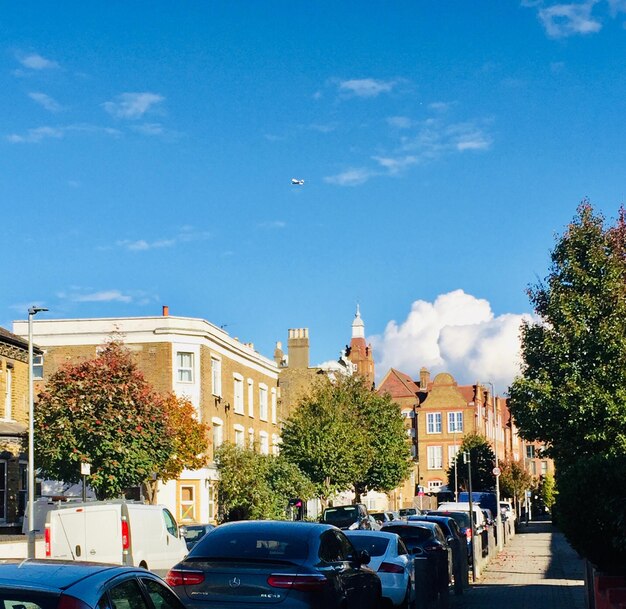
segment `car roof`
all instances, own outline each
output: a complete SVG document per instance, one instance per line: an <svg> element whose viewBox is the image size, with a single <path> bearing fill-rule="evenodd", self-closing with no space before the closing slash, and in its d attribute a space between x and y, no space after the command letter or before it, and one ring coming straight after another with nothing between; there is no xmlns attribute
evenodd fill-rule
<svg viewBox="0 0 626 609"><path fill-rule="evenodd" d="M116 570L120 572L138 569L107 564L91 563L47 559L43 560L30 560L0 562L0 585L8 587L35 588L43 591L59 593L86 578L106 572L108 576L114 576Z"/></svg>
<svg viewBox="0 0 626 609"><path fill-rule="evenodd" d="M361 536L378 537L388 539L393 539L399 537L396 533L387 532L383 531L365 530L348 530L344 532L348 538L355 536L356 537Z"/></svg>
<svg viewBox="0 0 626 609"><path fill-rule="evenodd" d="M298 532L304 535L314 534L315 532L320 533L326 530L333 529L339 529L331 524L299 521L256 520L248 521L235 521L222 524L209 532L210 534L229 529L234 528L246 530L267 530L280 532L288 534Z"/></svg>
<svg viewBox="0 0 626 609"><path fill-rule="evenodd" d="M395 527L400 527L404 526L425 528L429 529L434 530L438 527L437 523L433 522L423 521L392 521L383 525L383 530L388 528Z"/></svg>

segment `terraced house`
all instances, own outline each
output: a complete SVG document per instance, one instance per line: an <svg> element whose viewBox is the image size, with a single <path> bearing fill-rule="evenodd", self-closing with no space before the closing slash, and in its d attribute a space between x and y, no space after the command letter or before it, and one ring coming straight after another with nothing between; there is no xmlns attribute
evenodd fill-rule
<svg viewBox="0 0 626 609"><path fill-rule="evenodd" d="M27 465L28 399L28 341L0 327L0 515L0 527L4 528L19 527L25 512L27 489ZM42 351L34 345L34 375L39 379L42 375Z"/></svg>
<svg viewBox="0 0 626 609"><path fill-rule="evenodd" d="M101 347L113 337L123 340L149 383L159 392L172 392L190 399L195 408L198 419L210 425L210 465L200 470L185 471L179 479L159 486L157 501L168 506L179 522L214 522L217 516L216 495L217 472L212 459L214 450L227 440L242 447L253 445L266 454L279 452L279 422L282 417L278 392L278 366L274 361L259 354L251 343L243 343L215 325L203 319L171 316L167 307L163 307L162 316L149 317L51 320L37 320L33 322L35 342L43 349L43 382L64 364L93 358ZM27 335L27 321L14 322L14 332L21 336Z"/></svg>

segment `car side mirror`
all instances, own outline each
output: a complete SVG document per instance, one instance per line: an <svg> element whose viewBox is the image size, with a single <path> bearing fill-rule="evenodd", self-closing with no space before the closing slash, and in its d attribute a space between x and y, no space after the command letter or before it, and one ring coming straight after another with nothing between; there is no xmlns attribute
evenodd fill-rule
<svg viewBox="0 0 626 609"><path fill-rule="evenodd" d="M448 544L450 544L456 539L452 536L448 536L447 538L446 536L446 540Z"/></svg>
<svg viewBox="0 0 626 609"><path fill-rule="evenodd" d="M366 565L370 563L371 562L371 558L369 553L365 550L362 550L357 553L357 559L359 564L362 565Z"/></svg>

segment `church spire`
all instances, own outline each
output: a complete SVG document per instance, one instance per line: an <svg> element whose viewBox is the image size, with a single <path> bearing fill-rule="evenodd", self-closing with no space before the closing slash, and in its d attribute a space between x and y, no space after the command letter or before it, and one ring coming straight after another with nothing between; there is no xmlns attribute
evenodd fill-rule
<svg viewBox="0 0 626 609"><path fill-rule="evenodd" d="M363 321L360 314L360 309L359 304L357 304L355 318L352 324L352 338L365 338L364 322Z"/></svg>

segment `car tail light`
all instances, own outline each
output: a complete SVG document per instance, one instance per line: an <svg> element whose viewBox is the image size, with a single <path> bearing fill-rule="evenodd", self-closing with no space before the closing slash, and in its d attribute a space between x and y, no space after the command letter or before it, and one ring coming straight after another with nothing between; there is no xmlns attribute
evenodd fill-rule
<svg viewBox="0 0 626 609"><path fill-rule="evenodd" d="M89 605L85 602L75 597L64 594L62 594L59 599L57 609L91 609Z"/></svg>
<svg viewBox="0 0 626 609"><path fill-rule="evenodd" d="M126 517L122 517L121 525L122 535L122 549L128 551L130 548L130 535L128 523Z"/></svg>
<svg viewBox="0 0 626 609"><path fill-rule="evenodd" d="M471 528L467 528L465 531L466 538L468 542L470 542L472 538L472 532Z"/></svg>
<svg viewBox="0 0 626 609"><path fill-rule="evenodd" d="M45 549L45 554L46 558L50 558L51 556L51 535L50 524L46 524L45 527L44 537Z"/></svg>
<svg viewBox="0 0 626 609"><path fill-rule="evenodd" d="M379 566L378 572L389 573L393 573L400 574L404 573L404 569L402 566L386 562L384 562Z"/></svg>
<svg viewBox="0 0 626 609"><path fill-rule="evenodd" d="M205 579L203 571L192 571L171 569L164 580L172 587L187 585L196 585L201 584Z"/></svg>
<svg viewBox="0 0 626 609"><path fill-rule="evenodd" d="M271 586L277 588L285 588L303 591L313 591L321 589L326 585L327 581L326 577L321 574L272 574L267 578L267 583Z"/></svg>

